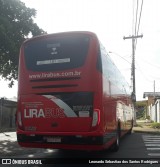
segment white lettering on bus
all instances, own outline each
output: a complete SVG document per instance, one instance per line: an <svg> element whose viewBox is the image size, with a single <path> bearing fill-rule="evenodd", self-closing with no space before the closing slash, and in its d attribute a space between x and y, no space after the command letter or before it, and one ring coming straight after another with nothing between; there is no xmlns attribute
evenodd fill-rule
<svg viewBox="0 0 160 167"><path fill-rule="evenodd" d="M72 72L60 72L62 73L58 72L60 73L56 72L58 73L54 72L56 73L52 72L46 73L45 72L37 74L29 75L29 79L41 79L50 78L65 77L77 77L81 76L81 72L79 71L72 71L74 72L70 71Z"/></svg>
<svg viewBox="0 0 160 167"><path fill-rule="evenodd" d="M24 118L64 118L65 116L64 111L63 113L63 109L59 108L47 108L45 109L24 109Z"/></svg>

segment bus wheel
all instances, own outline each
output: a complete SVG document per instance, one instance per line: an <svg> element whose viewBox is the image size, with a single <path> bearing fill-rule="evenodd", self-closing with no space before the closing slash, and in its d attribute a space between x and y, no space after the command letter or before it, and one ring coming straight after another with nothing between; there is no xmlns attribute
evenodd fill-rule
<svg viewBox="0 0 160 167"><path fill-rule="evenodd" d="M130 129L129 130L127 133L129 135L133 134L132 133L132 128Z"/></svg>
<svg viewBox="0 0 160 167"><path fill-rule="evenodd" d="M120 126L118 126L116 135L116 139L115 143L111 146L111 151L115 152L119 150L120 142Z"/></svg>
<svg viewBox="0 0 160 167"><path fill-rule="evenodd" d="M127 134L130 134L128 135L132 134L133 124L133 118L131 122L131 127L128 132Z"/></svg>

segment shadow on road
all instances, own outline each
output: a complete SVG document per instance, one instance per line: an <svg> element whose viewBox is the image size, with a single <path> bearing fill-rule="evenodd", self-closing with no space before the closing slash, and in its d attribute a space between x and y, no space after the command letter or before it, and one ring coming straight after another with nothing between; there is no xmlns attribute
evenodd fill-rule
<svg viewBox="0 0 160 167"><path fill-rule="evenodd" d="M39 149L25 148L20 147L16 141L6 140L4 140L0 142L0 155L1 159L3 157L16 156L24 154L32 154L34 153Z"/></svg>
<svg viewBox="0 0 160 167"><path fill-rule="evenodd" d="M118 152L111 152L110 149L102 151L82 151L66 150L48 149L32 148L28 148L20 147L16 141L11 138L6 139L2 141L0 141L0 157L23 157L28 158L26 157L32 158L37 157L41 158L45 157L50 158L73 158L109 158L116 157L123 158L128 156L130 157L132 156L129 156L127 148L125 143L130 141L131 136L127 135L121 139L120 147L120 151L124 149L124 153L122 154ZM128 144L132 147L134 145L132 145L133 143ZM138 139L138 135L134 138ZM132 136L133 138L135 135Z"/></svg>

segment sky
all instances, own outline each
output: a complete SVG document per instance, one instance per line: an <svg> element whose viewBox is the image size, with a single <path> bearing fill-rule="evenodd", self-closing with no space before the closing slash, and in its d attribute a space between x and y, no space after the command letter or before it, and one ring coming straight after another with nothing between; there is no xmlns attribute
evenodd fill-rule
<svg viewBox="0 0 160 167"><path fill-rule="evenodd" d="M132 40L128 39L124 40L123 37L125 37L133 35L133 25L136 21L136 6L137 0L44 0L20 0L25 3L27 7L34 8L38 11L35 19L34 20L38 25L38 26L44 30L48 33L52 33L68 31L91 31L96 33L108 52L110 52L110 56L119 69L125 77L130 86L131 84L131 71L132 49ZM143 38L138 38L137 41L135 56L136 76L136 92L137 100L143 100L143 93L145 92L154 91L154 79L155 81L155 87L157 92L160 91L160 57L159 59L160 51L160 45L159 47L160 39L160 0L144 0L142 8L142 12L140 22L139 35L143 34ZM10 98L17 95L17 82L12 89L8 88L6 82L0 81L1 86L0 87L1 97L4 96ZM138 1L139 5L137 19L139 22L140 10L142 0Z"/></svg>

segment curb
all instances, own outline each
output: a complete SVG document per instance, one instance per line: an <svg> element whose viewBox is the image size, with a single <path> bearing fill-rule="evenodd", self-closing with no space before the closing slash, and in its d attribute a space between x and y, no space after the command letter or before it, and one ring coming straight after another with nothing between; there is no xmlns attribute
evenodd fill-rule
<svg viewBox="0 0 160 167"><path fill-rule="evenodd" d="M158 129L158 131L153 129L152 131L152 129L150 130L136 129L133 128L132 131L134 133L142 133L155 134L159 134L160 136L160 131Z"/></svg>
<svg viewBox="0 0 160 167"><path fill-rule="evenodd" d="M16 128L1 128L0 130L0 134L1 133L14 132L16 132Z"/></svg>

